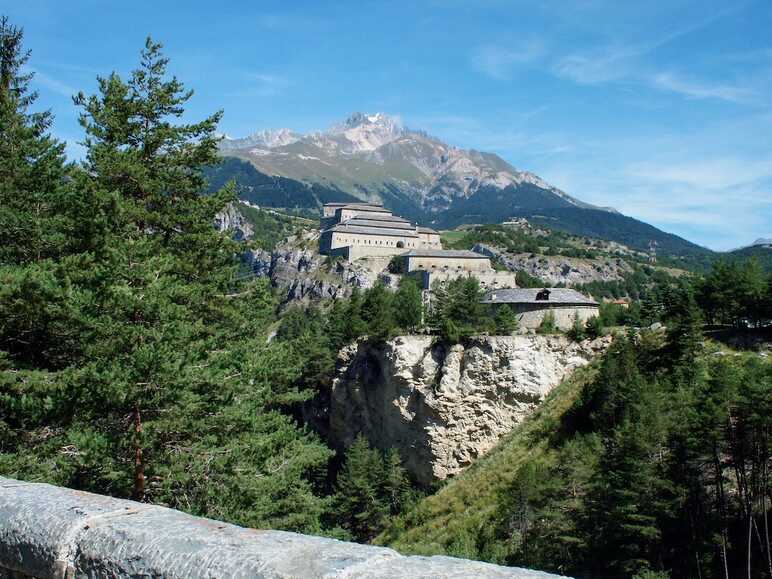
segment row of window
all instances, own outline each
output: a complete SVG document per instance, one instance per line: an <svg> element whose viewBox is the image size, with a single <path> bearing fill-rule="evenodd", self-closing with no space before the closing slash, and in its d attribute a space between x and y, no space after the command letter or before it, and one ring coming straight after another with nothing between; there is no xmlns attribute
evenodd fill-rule
<svg viewBox="0 0 772 579"><path fill-rule="evenodd" d="M368 239L352 238L354 239L342 238L338 240L342 243L346 243L363 245L390 246L400 248L411 247L415 247L415 243L411 242L397 241L388 241Z"/></svg>

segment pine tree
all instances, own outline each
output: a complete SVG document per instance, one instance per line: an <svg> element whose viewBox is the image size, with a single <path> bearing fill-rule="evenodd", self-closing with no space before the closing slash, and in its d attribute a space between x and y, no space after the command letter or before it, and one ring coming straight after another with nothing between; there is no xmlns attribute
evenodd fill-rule
<svg viewBox="0 0 772 579"><path fill-rule="evenodd" d="M495 311L494 320L496 332L501 335L510 335L518 329L518 321L514 313L507 303L497 306Z"/></svg>
<svg viewBox="0 0 772 579"><path fill-rule="evenodd" d="M384 521L389 513L389 504L384 498L384 461L380 452L370 447L366 439L360 434L346 452L346 460L337 479L337 489L335 498L336 512L339 524L351 534L358 541L366 542L373 538L381 529Z"/></svg>
<svg viewBox="0 0 772 579"><path fill-rule="evenodd" d="M368 336L376 340L381 341L389 339L392 335L395 328L395 318L392 303L392 296L382 283L378 282L366 292L362 303L361 312L362 320L367 324L368 332Z"/></svg>
<svg viewBox="0 0 772 579"><path fill-rule="evenodd" d="M89 247L59 258L61 274L19 288L35 289L42 303L57 306L59 298L77 315L71 331L80 351L64 355L55 375L31 369L22 375L13 368L20 357L0 354L0 403L5 421L0 466L4 473L113 495L160 502L194 513L253 526L318 532L325 505L314 482L324 475L331 452L315 435L298 428L289 411L314 394L301 386L307 363L294 341L266 343L266 333L276 305L265 280L234 283L239 245L212 227L214 214L232 197L228 190L205 198L202 166L216 162L215 115L198 124L176 124L190 95L176 79L168 80L160 46L148 40L139 69L125 83L117 74L99 81L100 94L77 98L87 136L85 170L75 172L68 202L79 209L83 230L95 233ZM24 302L18 297L8 300L6 285L0 285L0 306ZM74 233L65 242L83 244ZM27 399L23 406L13 401L18 394ZM18 265L8 275L21 279ZM3 310L0 333L7 329Z"/></svg>
<svg viewBox="0 0 772 579"><path fill-rule="evenodd" d="M423 320L423 304L420 290L416 281L410 278L404 277L400 282L399 287L395 293L393 300L393 307L396 324L401 328L409 332L414 330L422 324Z"/></svg>
<svg viewBox="0 0 772 579"><path fill-rule="evenodd" d="M67 184L68 169L64 163L64 145L56 141L48 134L53 118L50 112L29 112L38 97L28 86L33 74L24 72L30 53L23 48L23 31L12 25L6 17L0 17L0 349L8 352L15 364L54 370L64 367L82 349L78 334L83 328L82 304L89 299L72 286L71 277L78 253L90 249L95 232L83 223L84 196ZM86 211L98 214L98 208L92 207ZM93 219L94 230L99 228L97 219Z"/></svg>
<svg viewBox="0 0 772 579"><path fill-rule="evenodd" d="M383 493L389 506L391 516L396 515L403 511L408 505L411 499L411 487L407 472L402 463L402 459L397 449L392 448L387 451L384 458L384 470Z"/></svg>
<svg viewBox="0 0 772 579"><path fill-rule="evenodd" d="M537 333L544 335L553 334L557 332L557 328L555 320L554 312L548 310L544 315L540 324L537 329Z"/></svg>
<svg viewBox="0 0 772 579"><path fill-rule="evenodd" d="M580 320L578 315L575 312L572 326L567 335L573 340L579 342L585 339L586 335L586 329L584 324Z"/></svg>
<svg viewBox="0 0 772 579"><path fill-rule="evenodd" d="M12 25L6 16L0 18L0 263L14 264L28 263L59 255L66 249L67 215L63 213L65 176L67 172L64 161L64 144L56 141L48 133L53 120L50 111L28 112L39 96L28 87L34 73L24 71L30 55L23 47L23 30Z"/></svg>

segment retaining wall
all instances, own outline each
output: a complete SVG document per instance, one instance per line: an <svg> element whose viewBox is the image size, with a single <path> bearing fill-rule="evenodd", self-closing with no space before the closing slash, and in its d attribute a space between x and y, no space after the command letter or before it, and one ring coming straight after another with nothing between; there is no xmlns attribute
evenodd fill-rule
<svg viewBox="0 0 772 579"><path fill-rule="evenodd" d="M280 531L246 529L217 521L191 516L171 509L42 484L34 484L0 477L0 579L15 579L35 577L41 579L158 577L179 578L260 578L271 579L324 577L329 578L480 578L549 579L556 575L447 557L405 557L390 549Z"/></svg>

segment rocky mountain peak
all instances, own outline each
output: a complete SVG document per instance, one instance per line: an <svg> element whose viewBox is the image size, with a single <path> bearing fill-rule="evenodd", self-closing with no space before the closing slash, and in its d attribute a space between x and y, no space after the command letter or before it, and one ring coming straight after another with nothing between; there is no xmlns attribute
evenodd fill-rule
<svg viewBox="0 0 772 579"><path fill-rule="evenodd" d="M302 136L289 129L283 127L279 129L266 129L258 131L244 138L231 138L226 135L220 143L220 150L232 150L245 149L254 147L267 148L272 148L284 146L291 144L300 140Z"/></svg>
<svg viewBox="0 0 772 579"><path fill-rule="evenodd" d="M335 141L343 151L351 153L372 151L402 136L404 130L399 120L382 113L368 114L357 112L349 116L346 120L331 127L324 136Z"/></svg>
<svg viewBox="0 0 772 579"><path fill-rule="evenodd" d="M338 134L346 132L348 130L364 126L375 127L394 132L399 132L402 127L400 120L396 118L380 112L370 114L359 112L355 112L342 122L335 124L328 132L331 134Z"/></svg>

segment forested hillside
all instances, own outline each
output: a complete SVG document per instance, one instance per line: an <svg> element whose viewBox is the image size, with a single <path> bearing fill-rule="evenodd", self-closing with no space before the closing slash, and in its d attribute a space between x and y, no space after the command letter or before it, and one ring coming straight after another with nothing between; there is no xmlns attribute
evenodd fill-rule
<svg viewBox="0 0 772 579"><path fill-rule="evenodd" d="M204 168L204 175L208 182L208 191L217 192L230 181L234 182L238 199L260 206L310 210L315 215L322 204L331 202L360 201L355 197L334 187L327 187L316 184L307 184L291 179L279 176L271 176L261 173L250 163L235 157L224 157L222 161Z"/></svg>

